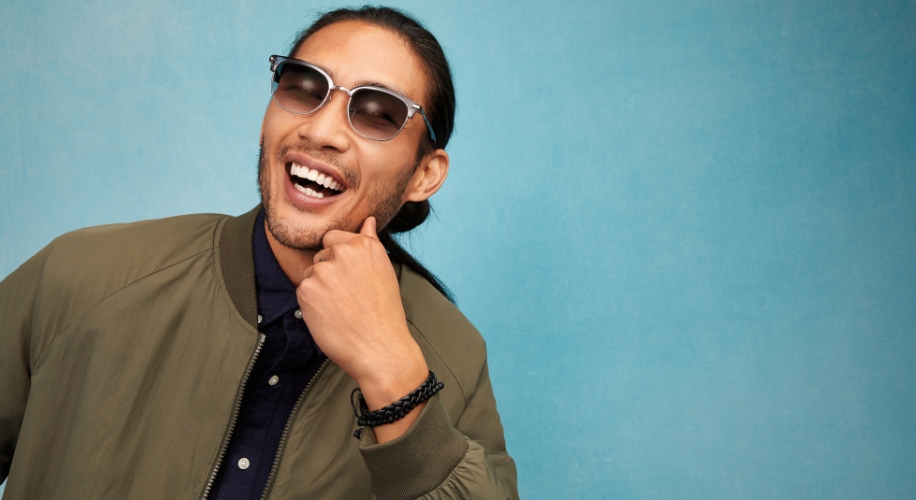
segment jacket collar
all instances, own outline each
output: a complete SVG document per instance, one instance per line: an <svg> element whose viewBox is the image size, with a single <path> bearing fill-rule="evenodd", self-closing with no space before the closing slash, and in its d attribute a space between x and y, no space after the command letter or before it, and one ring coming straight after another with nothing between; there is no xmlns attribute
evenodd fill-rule
<svg viewBox="0 0 916 500"><path fill-rule="evenodd" d="M250 211L240 216L228 219L222 229L218 243L220 251L220 264L222 269L223 279L232 302L245 321L249 323L253 328L257 330L257 303L255 277L252 243L254 224L261 209L260 203Z"/></svg>

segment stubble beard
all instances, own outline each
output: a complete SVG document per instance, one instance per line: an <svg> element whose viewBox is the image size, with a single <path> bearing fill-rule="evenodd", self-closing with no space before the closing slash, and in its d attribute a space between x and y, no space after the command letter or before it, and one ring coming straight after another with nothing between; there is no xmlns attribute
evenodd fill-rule
<svg viewBox="0 0 916 500"><path fill-rule="evenodd" d="M340 230L350 232L358 232L364 221L342 216L323 226L315 227L289 220L279 215L276 204L278 203L270 189L266 176L268 166L262 138L259 150L258 165L259 192L268 229L277 241L289 248L302 251L317 252L323 248L322 241L325 234L332 230ZM385 185L377 184L371 187L368 197L370 212L376 218L378 231L382 230L394 217L402 206L403 195L412 176L419 164L419 160L398 181L392 190L387 190ZM358 174L351 172L343 172L354 190L360 186ZM296 210L303 213L313 213L312 211L293 205ZM279 152L278 158L283 158L290 147L286 147ZM303 151L309 151L306 147L297 147ZM284 196L281 191L277 196Z"/></svg>

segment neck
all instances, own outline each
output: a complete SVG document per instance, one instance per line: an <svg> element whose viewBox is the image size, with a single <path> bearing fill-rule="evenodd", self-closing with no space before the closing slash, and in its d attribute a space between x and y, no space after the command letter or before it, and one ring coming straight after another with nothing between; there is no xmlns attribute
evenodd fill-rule
<svg viewBox="0 0 916 500"><path fill-rule="evenodd" d="M294 285L298 287L302 280L305 270L312 266L315 252L295 249L285 246L276 239L268 227L265 218L265 232L269 245L283 272Z"/></svg>

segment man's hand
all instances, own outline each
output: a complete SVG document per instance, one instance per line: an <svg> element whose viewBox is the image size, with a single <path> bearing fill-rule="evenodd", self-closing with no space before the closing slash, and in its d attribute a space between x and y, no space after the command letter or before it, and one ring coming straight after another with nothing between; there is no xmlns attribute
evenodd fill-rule
<svg viewBox="0 0 916 500"><path fill-rule="evenodd" d="M377 236L375 217L368 217L358 234L335 230L327 233L322 240L324 248L314 256L312 267L307 269L297 291L297 298L305 321L315 341L325 355L357 381L370 410L375 410L392 403L417 388L428 377L428 368L420 348L410 334L400 296L397 278L386 251ZM404 433L422 409L422 404L394 423L374 428L379 443L393 439Z"/></svg>

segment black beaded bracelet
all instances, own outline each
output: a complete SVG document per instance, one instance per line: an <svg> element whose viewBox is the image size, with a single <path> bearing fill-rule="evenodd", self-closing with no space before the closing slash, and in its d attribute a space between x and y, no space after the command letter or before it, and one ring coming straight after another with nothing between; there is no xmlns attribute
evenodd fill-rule
<svg viewBox="0 0 916 500"><path fill-rule="evenodd" d="M374 411L369 411L367 404L359 388L354 389L351 395L351 403L358 420L357 424L362 427L354 431L354 437L359 439L363 427L373 427L391 423L402 418L417 406L430 398L444 387L443 382L438 382L435 375L431 370L427 379L415 390L390 405ZM354 402L353 395L358 396Z"/></svg>

